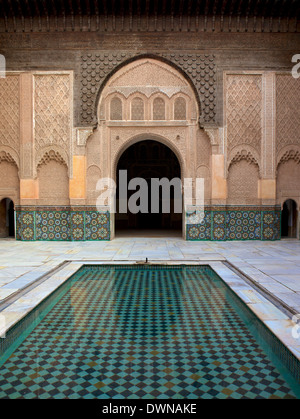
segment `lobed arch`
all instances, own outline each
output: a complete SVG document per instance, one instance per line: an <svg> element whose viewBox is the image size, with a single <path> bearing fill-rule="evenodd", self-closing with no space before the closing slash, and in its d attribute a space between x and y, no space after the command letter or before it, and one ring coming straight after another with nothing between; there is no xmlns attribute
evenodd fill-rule
<svg viewBox="0 0 300 419"><path fill-rule="evenodd" d="M47 163L48 161L53 160L54 160L62 164L63 164L69 169L68 161L69 161L67 153L60 147L58 146L52 147L54 146L49 146L40 150L36 157L36 171L42 165Z"/></svg>
<svg viewBox="0 0 300 419"><path fill-rule="evenodd" d="M230 155L228 159L227 166L226 177L228 177L229 171L231 166L235 163L242 160L246 160L248 162L257 166L259 172L259 176L261 176L261 170L260 159L257 153L253 148L248 146L246 147L242 145L234 148Z"/></svg>
<svg viewBox="0 0 300 419"><path fill-rule="evenodd" d="M0 162L5 161L15 164L15 165L19 171L19 157L17 153L10 147L6 146L2 146L0 150Z"/></svg>
<svg viewBox="0 0 300 419"><path fill-rule="evenodd" d="M285 147L278 153L277 158L276 171L276 175L277 175L280 164L289 160L293 160L297 163L299 164L300 162L300 147L296 145L292 146L287 146Z"/></svg>
<svg viewBox="0 0 300 419"><path fill-rule="evenodd" d="M117 92L109 93L104 99L99 109L100 120L107 120L115 122L120 121L133 121L137 120L150 121L155 121L154 114L154 104L157 99L160 99L164 101L165 111L165 116L162 120L174 122L179 121L195 120L195 114L193 105L190 96L184 92L178 92L171 96L170 97L163 92L154 92L149 97L144 93L138 90L125 97L122 93ZM143 118L134 118L132 114L133 103L139 100L142 101L143 111ZM183 117L176 117L176 113L178 116L178 103L181 108L183 107L184 111L181 110L181 115L184 113Z"/></svg>
<svg viewBox="0 0 300 419"><path fill-rule="evenodd" d="M59 152L51 148L50 150L46 151L38 161L37 166L37 177L39 189L39 202L43 205L69 205L69 175L68 166L66 162Z"/></svg>

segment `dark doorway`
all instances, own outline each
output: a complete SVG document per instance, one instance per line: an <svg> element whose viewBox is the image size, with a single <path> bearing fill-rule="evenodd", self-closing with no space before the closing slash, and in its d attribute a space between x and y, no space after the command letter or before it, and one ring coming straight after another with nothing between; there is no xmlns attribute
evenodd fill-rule
<svg viewBox="0 0 300 419"><path fill-rule="evenodd" d="M10 237L14 237L15 235L15 223L14 208L14 204L12 200L8 198L4 198L0 203L0 236L1 238Z"/></svg>
<svg viewBox="0 0 300 419"><path fill-rule="evenodd" d="M290 199L286 201L285 201L283 205L281 223L281 236L284 238L296 238L297 236L297 206L295 201L291 199Z"/></svg>
<svg viewBox="0 0 300 419"><path fill-rule="evenodd" d="M178 194L173 186L170 187L170 211L165 213L163 209L162 192L161 187L159 194L159 203L157 203L157 212L151 211L153 195L151 193L152 179L161 179L165 178L169 181L175 179L180 183L181 175L180 165L176 156L172 150L163 144L159 142L151 140L143 140L127 148L120 158L117 167L117 208L115 220L115 229L116 233L126 230L145 231L169 231L181 233L182 225L182 211L178 212L178 207L174 210L174 198L178 198ZM127 171L127 185L133 178L141 178L146 181L148 193L148 213L142 212L133 213L129 210L125 213L120 211L120 202L119 197L122 198L119 191L120 177L120 171ZM127 190L127 199L126 206L131 197L137 190ZM121 172L122 177L124 172Z"/></svg>

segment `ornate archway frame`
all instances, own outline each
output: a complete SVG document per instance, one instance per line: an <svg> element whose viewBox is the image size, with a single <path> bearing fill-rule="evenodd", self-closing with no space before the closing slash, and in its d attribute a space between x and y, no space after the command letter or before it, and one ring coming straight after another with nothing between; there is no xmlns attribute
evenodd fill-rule
<svg viewBox="0 0 300 419"><path fill-rule="evenodd" d="M185 162L183 157L180 151L169 139L162 136L155 134L143 133L134 136L126 141L125 143L121 144L119 148L115 154L112 163L112 178L116 183L117 173L117 169L118 163L120 159L123 154L129 147L142 141L148 140L156 141L163 144L171 150L175 155L178 161L180 166L180 170L181 180L183 182L185 170ZM186 238L185 231L185 222L184 199L184 189L182 186L182 236L184 240ZM115 214L111 214L111 228L110 235L112 240L115 236Z"/></svg>
<svg viewBox="0 0 300 419"><path fill-rule="evenodd" d="M130 145L143 140L152 140L160 142L170 148L175 154L180 164L181 170L181 178L196 178L197 160L196 156L197 136L197 131L202 129L201 124L201 106L198 86L196 88L191 78L179 67L165 58L155 56L147 54L136 56L124 61L109 72L98 89L96 102L97 124L93 126L76 128L77 146L85 146L90 136L97 138L100 149L100 159L99 164L103 178L116 179L116 171L118 162L121 155ZM131 115L128 111L130 101L136 96L144 98L144 104L148 109L143 120L137 121L131 120ZM130 71L140 67L144 62L162 68L162 75L158 67L153 73L148 69L155 82L144 83L144 79L137 74L137 78L130 76ZM151 111L154 97L159 96L164 98L168 116L165 120L158 121L154 119ZM110 119L110 103L114 96L121 98L122 102L127 110L120 120ZM209 140L215 153L218 153L222 135L219 128L210 126L203 129ZM182 121L175 120L174 108L175 98L182 96L186 98L186 119ZM110 237L114 239L114 215L111 215ZM183 235L186 239L186 217L185 210L183 210ZM159 79L157 84L155 77ZM102 209L108 211L107 207Z"/></svg>

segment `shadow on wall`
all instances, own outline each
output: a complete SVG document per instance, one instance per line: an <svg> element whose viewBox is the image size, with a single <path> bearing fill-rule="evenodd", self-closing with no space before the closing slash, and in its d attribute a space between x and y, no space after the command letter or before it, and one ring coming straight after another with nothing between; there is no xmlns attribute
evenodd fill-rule
<svg viewBox="0 0 300 419"><path fill-rule="evenodd" d="M298 222L297 205L295 201L291 199L288 199L288 200L284 202L282 211L281 226L281 237L286 238L297 238L297 228Z"/></svg>
<svg viewBox="0 0 300 419"><path fill-rule="evenodd" d="M12 200L8 198L5 198L1 200L0 205L0 236L1 238L10 237L14 237L15 235L15 225L14 208L14 204Z"/></svg>

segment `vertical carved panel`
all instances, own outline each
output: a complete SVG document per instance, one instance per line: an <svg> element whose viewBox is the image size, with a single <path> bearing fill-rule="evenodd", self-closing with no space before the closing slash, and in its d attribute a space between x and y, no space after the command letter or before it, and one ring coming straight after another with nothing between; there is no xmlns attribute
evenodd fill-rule
<svg viewBox="0 0 300 419"><path fill-rule="evenodd" d="M140 98L135 98L132 100L131 107L131 119L134 120L144 120L144 101Z"/></svg>
<svg viewBox="0 0 300 419"><path fill-rule="evenodd" d="M0 144L12 147L19 155L19 143L20 139L19 124L20 113L19 106L19 76L11 76L9 75L5 78L0 79Z"/></svg>
<svg viewBox="0 0 300 419"><path fill-rule="evenodd" d="M292 144L300 145L300 83L298 79L294 79L291 75L276 75L276 121L277 153L284 147L288 145L294 145Z"/></svg>
<svg viewBox="0 0 300 419"><path fill-rule="evenodd" d="M300 187L299 183L300 175L300 160L291 159L287 160L282 160L278 167L277 176L277 198L283 197L287 198L300 197Z"/></svg>
<svg viewBox="0 0 300 419"><path fill-rule="evenodd" d="M48 156L44 161L44 162L40 164L38 168L39 190L39 201L41 204L52 205L67 205L69 202L69 182L67 166L65 165L63 161L57 159L56 156Z"/></svg>
<svg viewBox="0 0 300 419"><path fill-rule="evenodd" d="M113 97L110 103L110 119L113 120L122 120L122 100L116 97L114 99Z"/></svg>
<svg viewBox="0 0 300 419"><path fill-rule="evenodd" d="M34 95L35 126L34 130L36 150L51 145L58 145L69 154L70 136L70 126L71 122L70 113L70 76L67 74L57 74L53 75L35 75L35 97Z"/></svg>
<svg viewBox="0 0 300 419"><path fill-rule="evenodd" d="M161 98L155 98L153 102L153 120L165 120L165 101Z"/></svg>
<svg viewBox="0 0 300 419"><path fill-rule="evenodd" d="M174 120L185 120L186 118L186 103L185 99L180 97L175 100L174 107Z"/></svg>
<svg viewBox="0 0 300 419"><path fill-rule="evenodd" d="M233 204L257 204L258 194L258 189L259 171L257 165L244 159L240 160L241 161L236 161L230 166L228 176L228 203Z"/></svg>
<svg viewBox="0 0 300 419"><path fill-rule="evenodd" d="M227 75L226 82L226 114L227 130L228 148L230 152L235 146L243 144L253 146L260 156L262 132L262 81L260 75L238 75Z"/></svg>

